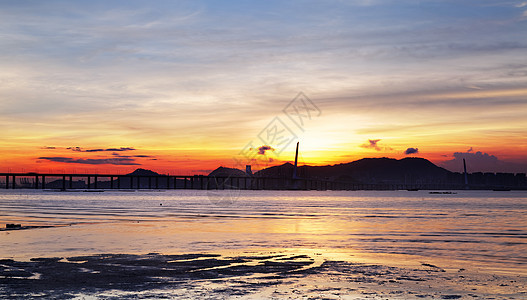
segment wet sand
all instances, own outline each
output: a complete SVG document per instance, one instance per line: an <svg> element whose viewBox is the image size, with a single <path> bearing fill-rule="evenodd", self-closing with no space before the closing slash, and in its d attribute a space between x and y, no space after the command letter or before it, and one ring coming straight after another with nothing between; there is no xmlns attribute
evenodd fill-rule
<svg viewBox="0 0 527 300"><path fill-rule="evenodd" d="M293 253L288 251L268 252L241 252L236 255L204 254L189 254L167 255L153 253L141 255L127 254L103 254L71 257L35 258L28 261L0 260L0 298L17 299L73 299L161 298L248 299L282 299L286 298L301 299L527 299L527 280L525 276L510 274L496 275L468 269L450 269L424 262L414 267L396 267L379 264L353 262L353 258L346 260L333 260L322 253Z"/></svg>

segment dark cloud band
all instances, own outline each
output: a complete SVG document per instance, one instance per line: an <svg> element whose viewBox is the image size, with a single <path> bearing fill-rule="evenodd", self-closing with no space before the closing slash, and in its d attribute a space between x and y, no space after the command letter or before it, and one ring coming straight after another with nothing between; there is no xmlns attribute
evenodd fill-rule
<svg viewBox="0 0 527 300"><path fill-rule="evenodd" d="M135 151L136 149L132 147L127 147L113 148L101 149L103 148L95 149L91 149L83 150L82 148L78 147L68 147L67 149L78 152L114 152L131 151Z"/></svg>
<svg viewBox="0 0 527 300"><path fill-rule="evenodd" d="M139 163L136 163L134 159L122 157L113 158L97 159L86 159L80 158L80 159L65 157L39 157L39 159L51 161L55 162L68 163L84 164L95 165L107 164L116 165L139 165Z"/></svg>

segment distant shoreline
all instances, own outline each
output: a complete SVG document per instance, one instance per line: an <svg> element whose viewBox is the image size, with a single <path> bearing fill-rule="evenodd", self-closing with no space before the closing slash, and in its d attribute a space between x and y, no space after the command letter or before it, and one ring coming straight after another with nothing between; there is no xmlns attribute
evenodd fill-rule
<svg viewBox="0 0 527 300"><path fill-rule="evenodd" d="M0 173L0 188L28 188L43 189L47 188L60 189L84 189L88 190L107 189L198 189L205 190L212 189L285 190L449 190L462 190L466 189L503 191L508 190L527 190L527 177L525 173L493 173L487 172L457 173L438 166L423 158L408 157L399 160L388 158L365 158L352 162L323 166L295 165L287 163L262 169L253 174L249 164L245 171L235 168L219 167L207 175L178 175L160 174L153 171L139 168L128 174L116 174L28 173Z"/></svg>

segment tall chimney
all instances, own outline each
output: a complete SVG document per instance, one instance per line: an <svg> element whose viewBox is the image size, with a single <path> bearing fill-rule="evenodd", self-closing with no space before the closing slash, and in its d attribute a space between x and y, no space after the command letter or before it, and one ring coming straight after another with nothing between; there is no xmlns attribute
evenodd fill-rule
<svg viewBox="0 0 527 300"><path fill-rule="evenodd" d="M299 142L297 142L295 158L293 173L293 179L297 179L298 178L297 175L297 166L298 156Z"/></svg>
<svg viewBox="0 0 527 300"><path fill-rule="evenodd" d="M467 172L466 163L465 159L463 157L464 173L465 189L469 189L468 180L468 176Z"/></svg>

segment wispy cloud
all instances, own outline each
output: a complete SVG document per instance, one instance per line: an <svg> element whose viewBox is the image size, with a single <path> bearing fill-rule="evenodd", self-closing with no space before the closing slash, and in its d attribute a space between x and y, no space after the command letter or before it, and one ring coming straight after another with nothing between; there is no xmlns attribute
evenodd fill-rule
<svg viewBox="0 0 527 300"><path fill-rule="evenodd" d="M113 156L124 157L131 158L129 157L142 158L149 158L153 156L149 155L122 155L119 153L113 152L115 153L112 153Z"/></svg>
<svg viewBox="0 0 527 300"><path fill-rule="evenodd" d="M139 145L153 149L231 149L235 145L244 145L301 90L311 97L324 112L320 120L335 141L347 140L352 135L360 135L352 144L356 145L372 136L390 136L390 144L398 139L399 155L409 142L402 139L417 135L450 141L452 131L468 131L473 138L466 143L481 147L473 137L495 131L515 135L525 127L527 64L527 44L522 37L527 36L525 1L399 1L361 0L347 1L257 2L241 5L237 2L193 1L160 1L154 6L145 2L113 1L88 1L72 3L54 0L43 2L4 1L0 3L1 52L0 89L0 124L11 146L1 155L36 144L99 145L90 149L72 148L76 152L124 152L133 150L112 145ZM367 142L366 149L382 148ZM347 121L359 117L362 122Z"/></svg>
<svg viewBox="0 0 527 300"><path fill-rule="evenodd" d="M370 139L367 143L360 145L360 147L368 149L374 149L377 151L388 151L393 150L392 148L387 146L383 146L379 145L379 141L380 143L381 139Z"/></svg>
<svg viewBox="0 0 527 300"><path fill-rule="evenodd" d="M368 139L368 143L364 144L361 145L362 148L365 148L374 149L378 151L381 151L381 148L377 145L380 140L381 139L373 139L375 140L370 139L369 141Z"/></svg>
<svg viewBox="0 0 527 300"><path fill-rule="evenodd" d="M132 151L136 150L136 149L128 147L123 147L119 148L115 148L99 149L89 149L83 151L85 152L111 152L128 151Z"/></svg>
<svg viewBox="0 0 527 300"><path fill-rule="evenodd" d="M85 158L87 159L81 158L57 157L39 157L38 159L51 161L55 162L66 163L78 164L99 165L105 164L114 165L141 165L133 160L135 159L121 157L115 158L109 158L99 159Z"/></svg>
<svg viewBox="0 0 527 300"><path fill-rule="evenodd" d="M77 152L114 152L131 151L135 151L136 149L129 147L112 148L102 149L103 148L95 149L83 149L80 147L69 147L66 149L71 150Z"/></svg>

